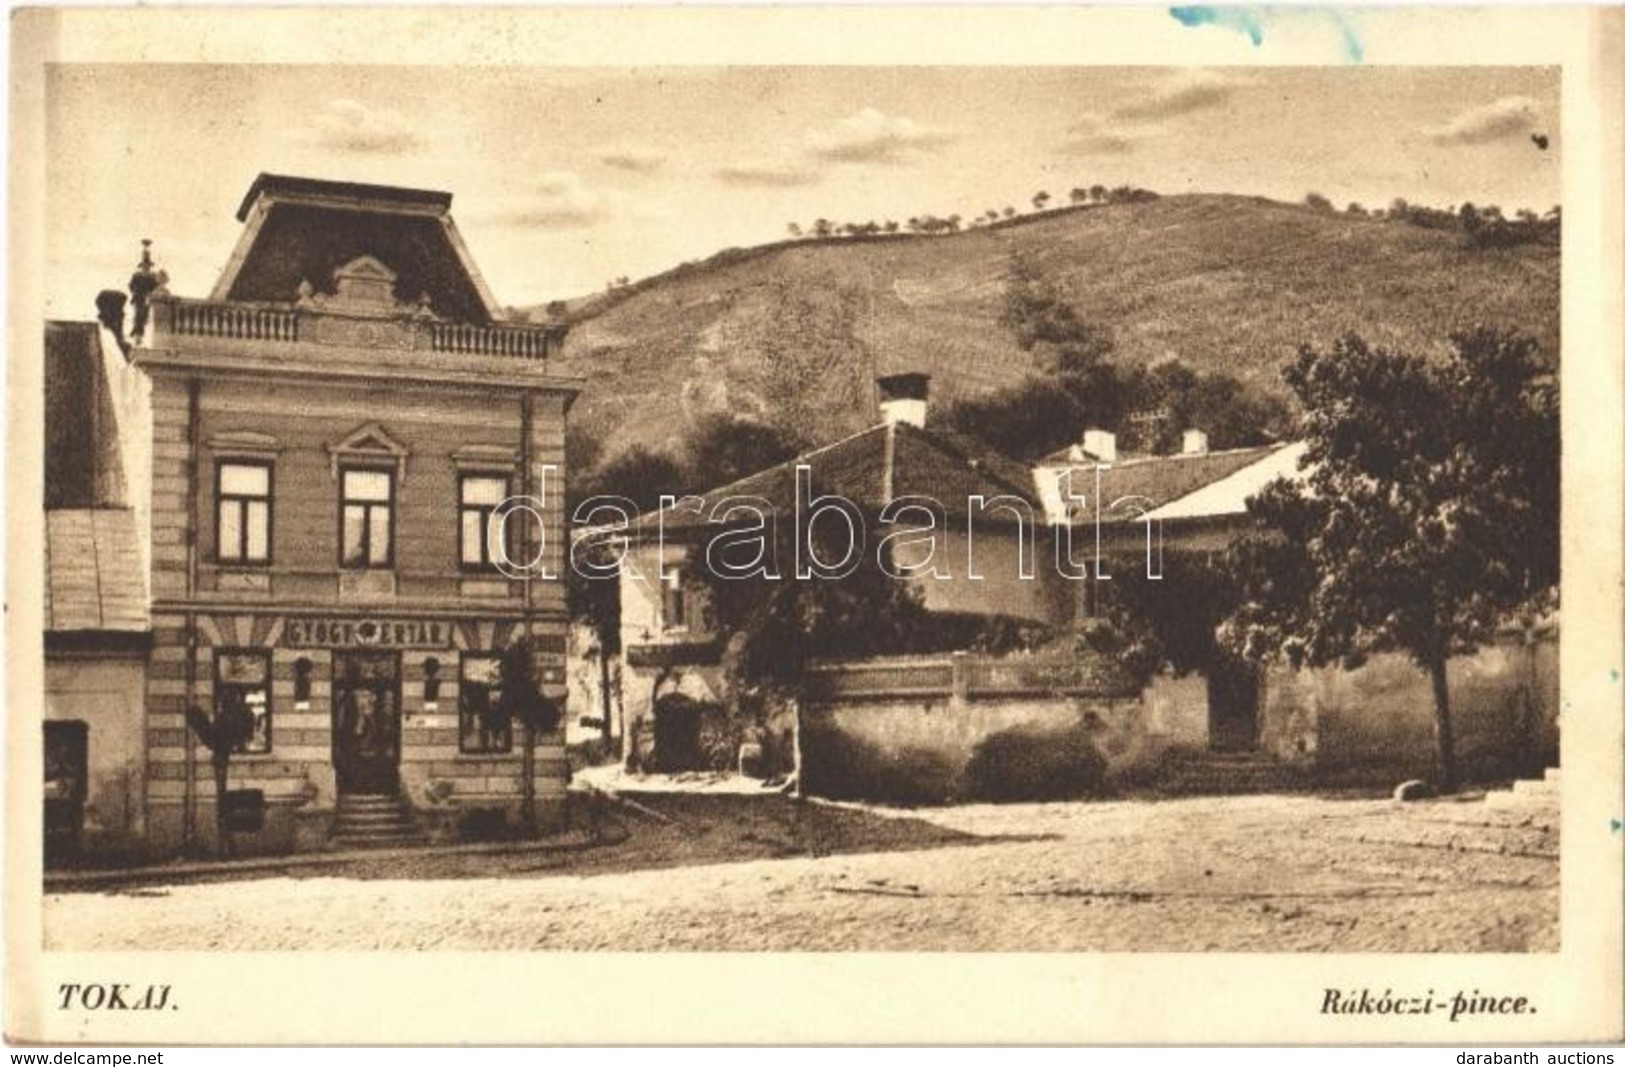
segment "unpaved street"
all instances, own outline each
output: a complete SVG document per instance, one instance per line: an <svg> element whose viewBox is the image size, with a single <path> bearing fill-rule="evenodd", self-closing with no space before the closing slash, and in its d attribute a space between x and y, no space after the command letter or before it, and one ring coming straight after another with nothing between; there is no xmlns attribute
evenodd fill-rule
<svg viewBox="0 0 1625 1067"><path fill-rule="evenodd" d="M48 946L75 949L342 949L1096 951L1554 951L1558 946L1558 872L1555 816L1488 810L1481 802L1437 801L1401 806L1387 800L1269 796L967 807L903 812L796 802L775 796L640 796L640 801L678 821L672 825L628 817L625 842L581 852L366 862L316 870L311 877L274 877L47 896L45 916Z"/></svg>

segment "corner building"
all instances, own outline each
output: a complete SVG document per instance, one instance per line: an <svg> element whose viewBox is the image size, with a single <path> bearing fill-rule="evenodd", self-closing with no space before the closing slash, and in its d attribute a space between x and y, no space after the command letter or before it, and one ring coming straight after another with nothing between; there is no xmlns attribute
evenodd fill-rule
<svg viewBox="0 0 1625 1067"><path fill-rule="evenodd" d="M188 730L186 710L248 709L254 731L229 762L237 851L283 851L355 843L451 837L463 826L518 819L523 771L521 728L488 715L500 696L499 655L511 641L530 635L533 671L544 693L562 703L565 688L564 449L566 414L579 384L549 369L562 329L506 322L470 259L451 217L447 193L260 175L238 211L245 230L208 299L179 299L159 282L147 308L137 291L133 362L150 380L150 546L151 647L147 666L144 801L149 851L161 853L214 843L216 797L208 753ZM562 729L537 740L534 780L537 814L544 828L562 824L567 773ZM552 579L510 580L494 567L496 505L514 494L540 500L539 519L521 513L505 529L509 558L540 561Z"/></svg>

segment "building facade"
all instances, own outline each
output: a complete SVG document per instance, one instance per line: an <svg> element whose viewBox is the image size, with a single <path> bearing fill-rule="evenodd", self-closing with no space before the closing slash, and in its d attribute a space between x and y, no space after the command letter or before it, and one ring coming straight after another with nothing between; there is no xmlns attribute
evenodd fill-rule
<svg viewBox="0 0 1625 1067"><path fill-rule="evenodd" d="M148 382L145 483L151 486L142 532L150 564L150 643L145 672L142 795L146 847L161 853L214 844L216 791L209 758L187 716L250 723L227 762L233 848L272 851L453 835L467 820L518 819L524 790L521 729L497 717L502 650L527 638L532 676L560 704L564 695L564 421L578 384L553 372L548 358L562 338L554 327L509 323L482 283L449 216L450 194L261 175L242 204L243 234L221 278L205 301L176 298L148 266L149 293L138 283L129 359ZM538 739L533 779L535 812L543 827L561 823L568 772L560 729ZM534 562L527 580L498 568L504 558ZM505 521L492 516L512 496L529 502Z"/></svg>

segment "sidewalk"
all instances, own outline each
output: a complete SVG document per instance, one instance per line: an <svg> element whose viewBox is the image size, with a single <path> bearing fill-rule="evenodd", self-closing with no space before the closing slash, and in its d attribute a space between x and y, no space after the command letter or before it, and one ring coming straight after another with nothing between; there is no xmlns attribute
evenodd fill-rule
<svg viewBox="0 0 1625 1067"><path fill-rule="evenodd" d="M147 883L262 872L282 873L297 869L396 859L403 860L451 856L516 855L570 852L619 844L628 836L624 829L594 837L585 830L571 830L542 839L445 845L419 845L394 848L358 849L249 857L240 859L178 861L137 867L87 870L47 870L44 875L45 892L71 892L111 887L132 883Z"/></svg>
<svg viewBox="0 0 1625 1067"><path fill-rule="evenodd" d="M641 774L630 772L618 763L584 768L573 772L572 779L574 787L585 785L602 791L620 794L648 793L657 794L745 795L774 796L782 792L783 780L773 783L725 771L700 771Z"/></svg>

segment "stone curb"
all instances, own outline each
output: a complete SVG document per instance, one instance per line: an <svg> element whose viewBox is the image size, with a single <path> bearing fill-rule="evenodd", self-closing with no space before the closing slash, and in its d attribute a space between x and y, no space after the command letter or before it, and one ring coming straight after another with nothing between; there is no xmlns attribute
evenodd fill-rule
<svg viewBox="0 0 1625 1067"><path fill-rule="evenodd" d="M85 890L126 884L267 871L282 871L368 861L457 856L571 852L621 843L630 835L624 832L594 839L583 831L568 831L555 837L534 841L478 843L448 846L417 846L308 853L218 861L198 861L109 870L46 872L43 885L46 892Z"/></svg>

